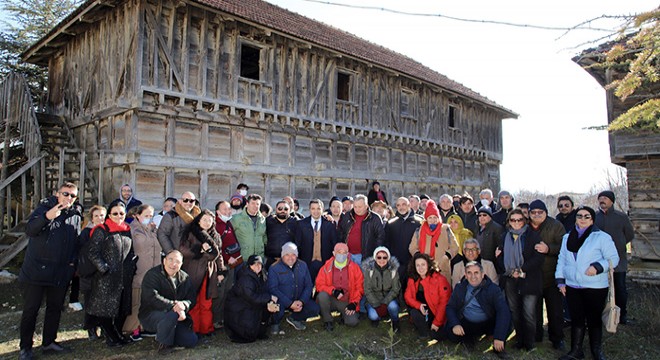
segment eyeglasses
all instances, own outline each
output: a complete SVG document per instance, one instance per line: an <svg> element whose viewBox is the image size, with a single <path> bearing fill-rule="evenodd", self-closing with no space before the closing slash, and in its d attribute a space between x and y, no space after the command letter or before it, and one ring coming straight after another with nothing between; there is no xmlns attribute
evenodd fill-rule
<svg viewBox="0 0 660 360"><path fill-rule="evenodd" d="M462 251L467 252L477 252L480 250L476 248L467 248Z"/></svg>
<svg viewBox="0 0 660 360"><path fill-rule="evenodd" d="M585 215L580 214L576 214L576 219L584 219L588 220L593 218L592 217L590 214L583 214Z"/></svg>
<svg viewBox="0 0 660 360"><path fill-rule="evenodd" d="M522 218L512 218L508 221L512 223L521 222L522 222L526 221Z"/></svg>
<svg viewBox="0 0 660 360"><path fill-rule="evenodd" d="M561 209L562 208L569 208L572 206L569 204L559 204L558 203L557 208Z"/></svg>
<svg viewBox="0 0 660 360"><path fill-rule="evenodd" d="M531 215L541 215L545 212L542 210L533 210L529 212Z"/></svg>
<svg viewBox="0 0 660 360"><path fill-rule="evenodd" d="M280 211L288 211L289 209L285 207L278 207L277 210Z"/></svg>
<svg viewBox="0 0 660 360"><path fill-rule="evenodd" d="M125 214L125 212L114 212L109 215L113 216L124 216Z"/></svg>
<svg viewBox="0 0 660 360"><path fill-rule="evenodd" d="M377 256L376 259L381 260L386 260L389 258L386 256Z"/></svg>
<svg viewBox="0 0 660 360"><path fill-rule="evenodd" d="M77 198L77 194L66 192L60 192L61 195L65 197Z"/></svg>
<svg viewBox="0 0 660 360"><path fill-rule="evenodd" d="M182 199L182 202L185 203L193 203L197 200L193 199Z"/></svg>
<svg viewBox="0 0 660 360"><path fill-rule="evenodd" d="M486 217L490 215L483 213L481 213L477 216L482 217Z"/></svg>

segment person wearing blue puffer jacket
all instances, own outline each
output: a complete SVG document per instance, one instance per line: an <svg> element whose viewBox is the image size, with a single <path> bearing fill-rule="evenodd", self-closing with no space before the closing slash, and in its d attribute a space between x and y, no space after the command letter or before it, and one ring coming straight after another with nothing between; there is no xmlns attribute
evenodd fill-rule
<svg viewBox="0 0 660 360"><path fill-rule="evenodd" d="M575 228L563 237L562 243L555 275L559 290L566 298L572 319L571 326L571 350L559 359L565 360L585 358L582 347L585 333L585 322L589 332L590 348L593 359L605 359L602 350L602 320L601 315L605 306L608 293L608 272L611 267L616 267L619 262L619 256L615 245L610 235L599 229L594 225L595 211L587 206L581 206L577 208Z"/></svg>

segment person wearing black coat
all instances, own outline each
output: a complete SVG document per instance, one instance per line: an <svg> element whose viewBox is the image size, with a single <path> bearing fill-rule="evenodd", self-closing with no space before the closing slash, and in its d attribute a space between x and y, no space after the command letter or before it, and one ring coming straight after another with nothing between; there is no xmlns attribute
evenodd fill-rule
<svg viewBox="0 0 660 360"><path fill-rule="evenodd" d="M564 195L558 197L557 201L557 205L558 213L555 219L562 223L567 233L571 231L575 227L577 210L574 209L574 205L573 200L568 196Z"/></svg>
<svg viewBox="0 0 660 360"><path fill-rule="evenodd" d="M371 256L376 247L384 245L384 228L382 220L380 216L369 209L367 203L367 198L363 195L356 195L354 200L353 209L342 218L340 224L340 235L339 242L343 242L347 244L353 261L360 265L362 259ZM361 232L352 231L354 226L360 226ZM359 221L360 225L356 225Z"/></svg>
<svg viewBox="0 0 660 360"><path fill-rule="evenodd" d="M111 347L125 345L131 342L122 336L121 331L124 321L131 311L132 281L135 273L137 260L134 256L130 228L124 221L126 213L124 202L116 201L111 204L106 221L92 229L89 250L89 260L93 263L97 270L92 279L92 286L86 311L102 328L106 337L106 344Z"/></svg>
<svg viewBox="0 0 660 360"><path fill-rule="evenodd" d="M177 250L170 250L161 264L147 271L142 281L141 302L138 316L141 324L146 331L156 333L156 339L159 344L159 354L165 354L172 351L172 346L180 346L191 348L197 344L198 338L192 329L192 321L188 313L195 304L196 292L187 273L181 269L183 261L183 255Z"/></svg>
<svg viewBox="0 0 660 360"><path fill-rule="evenodd" d="M445 326L445 332L451 341L472 343L481 335L493 335L493 348L498 353L503 353L505 342L510 332L511 320L511 313L504 295L499 286L495 284L485 275L480 262L474 261L467 263L465 267L466 275L456 286L453 291L446 309L447 322Z"/></svg>
<svg viewBox="0 0 660 360"><path fill-rule="evenodd" d="M423 217L414 213L410 206L409 198L403 197L399 197L396 202L397 211L395 216L386 223L385 228L385 237L384 246L388 248L392 256L397 258L400 264L398 271L402 287L401 294L404 294L407 286L407 269L411 256L409 250L411 240L417 229L419 229L423 220Z"/></svg>
<svg viewBox="0 0 660 360"><path fill-rule="evenodd" d="M266 228L267 242L265 246L266 263L265 266L266 270L269 269L270 265L279 259L282 247L286 242L295 242L295 238L298 219L292 213L288 203L281 199L276 205L275 210L275 214L266 218Z"/></svg>
<svg viewBox="0 0 660 360"><path fill-rule="evenodd" d="M516 331L517 347L524 348L529 351L535 348L536 318L536 305L542 293L543 287L543 276L542 267L546 258L534 248L541 241L537 232L532 231L520 209L514 209L509 213L508 224L508 230L505 234L501 251L498 247L496 251L498 272L502 274L500 278L500 283L504 290L512 314L513 324Z"/></svg>
<svg viewBox="0 0 660 360"><path fill-rule="evenodd" d="M280 310L272 304L277 301L276 297L270 294L264 278L263 267L263 261L259 255L250 255L245 266L241 267L237 274L237 279L227 298L225 305L225 325L228 331L228 336L233 342L246 343L253 342L259 339L266 339L270 313Z"/></svg>
<svg viewBox="0 0 660 360"><path fill-rule="evenodd" d="M332 252L338 240L337 231L335 225L322 216L323 203L317 199L311 200L309 205L311 216L298 221L296 229L295 243L298 247L299 255L299 259L305 262L309 267L312 283L315 283L316 276L325 262L333 256ZM319 237L319 248L315 249L315 233L318 232ZM316 250L318 251L315 255Z"/></svg>
<svg viewBox="0 0 660 360"><path fill-rule="evenodd" d="M22 287L23 305L20 326L20 358L32 358L33 335L36 327L37 318L44 296L46 300L46 308L43 327L42 348L45 352L55 352L60 353L69 350L55 342L66 293L66 289L74 273L78 250L77 241L81 230L82 216L82 207L76 201L78 189L74 183L64 183L59 189L56 195L43 199L29 217L25 231L29 239L25 256L18 280Z"/></svg>
<svg viewBox="0 0 660 360"><path fill-rule="evenodd" d="M384 202L385 204L389 205L389 203L384 192L380 189L380 184L377 180L372 183L372 187L368 193L368 205L371 206L374 202L379 200Z"/></svg>

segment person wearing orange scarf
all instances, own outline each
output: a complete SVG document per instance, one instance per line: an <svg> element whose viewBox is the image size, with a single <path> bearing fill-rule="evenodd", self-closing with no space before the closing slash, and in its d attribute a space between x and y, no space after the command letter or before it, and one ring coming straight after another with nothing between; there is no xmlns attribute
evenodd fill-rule
<svg viewBox="0 0 660 360"><path fill-rule="evenodd" d="M409 249L411 255L418 253L427 254L434 260L441 273L450 283L451 279L451 259L457 255L459 247L455 237L448 225L441 222L439 209L433 200L428 200L424 215L425 220L413 236Z"/></svg>

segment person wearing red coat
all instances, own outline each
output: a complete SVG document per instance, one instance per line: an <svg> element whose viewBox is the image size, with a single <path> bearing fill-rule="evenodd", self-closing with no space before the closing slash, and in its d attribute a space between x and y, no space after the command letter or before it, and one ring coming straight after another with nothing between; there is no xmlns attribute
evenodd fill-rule
<svg viewBox="0 0 660 360"><path fill-rule="evenodd" d="M446 307L449 301L451 294L451 287L447 279L438 272L433 260L426 254L418 253L414 255L413 260L409 265L409 275L408 284L405 293L404 298L410 309L410 315L414 325L417 330L420 337L424 338L431 336L435 339L440 338L440 330L446 321Z"/></svg>
<svg viewBox="0 0 660 360"><path fill-rule="evenodd" d="M325 325L326 331L333 331L333 320L331 312L336 311L340 312L345 325L350 326L356 326L359 321L359 308L360 300L364 294L364 278L360 266L351 260L348 254L348 246L344 243L337 243L334 248L333 254L334 256L327 261L318 273L316 280L317 301L320 307L320 313Z"/></svg>

